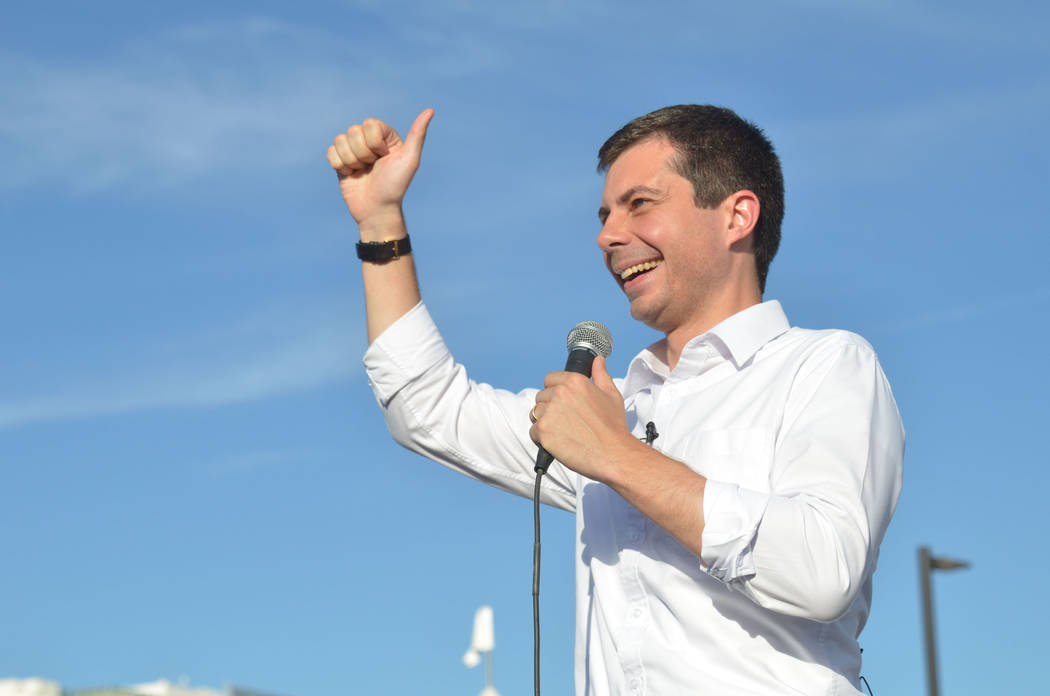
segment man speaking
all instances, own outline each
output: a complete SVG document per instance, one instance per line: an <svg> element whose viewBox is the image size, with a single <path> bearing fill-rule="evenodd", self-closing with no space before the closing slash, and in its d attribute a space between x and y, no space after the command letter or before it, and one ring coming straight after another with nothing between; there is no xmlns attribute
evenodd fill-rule
<svg viewBox="0 0 1050 696"><path fill-rule="evenodd" d="M420 298L401 202L418 166L432 110L420 113L404 140L387 124L371 118L339 135L327 153L350 212L358 224L370 346L364 358L370 381L396 441L442 464L510 492L531 498L537 443L557 459L542 482L541 501L576 513L576 693L581 694L859 694L860 652L857 639L870 610L873 570L900 491L904 433L890 387L868 342L846 331L792 328L777 300L761 301L767 272L779 243L783 204L783 176L773 147L758 128L723 107L687 105L663 108L629 122L600 147L599 168L605 172L597 243L635 318L665 335L633 358L623 379L612 379L601 356L594 360L592 379L566 371L548 374L543 389L512 393L472 381L450 355Z"/></svg>

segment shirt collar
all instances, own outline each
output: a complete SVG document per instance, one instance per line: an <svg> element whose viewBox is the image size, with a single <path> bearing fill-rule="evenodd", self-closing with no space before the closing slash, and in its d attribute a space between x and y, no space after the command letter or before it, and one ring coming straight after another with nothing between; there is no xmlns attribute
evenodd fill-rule
<svg viewBox="0 0 1050 696"><path fill-rule="evenodd" d="M737 369L744 367L762 347L788 330L791 326L778 300L770 300L749 307L727 318L708 331L690 340L683 350L679 365L687 365L708 345L713 346L727 359L732 360ZM639 379L643 382L662 381L670 375L669 367L656 357L650 347L643 350L632 360L625 379L629 382Z"/></svg>
<svg viewBox="0 0 1050 696"><path fill-rule="evenodd" d="M790 329L790 324L778 300L770 300L749 307L727 318L704 334L695 338L687 344L684 352L689 350L696 343L710 342L718 347L725 357L732 359L738 369L746 365L763 346Z"/></svg>

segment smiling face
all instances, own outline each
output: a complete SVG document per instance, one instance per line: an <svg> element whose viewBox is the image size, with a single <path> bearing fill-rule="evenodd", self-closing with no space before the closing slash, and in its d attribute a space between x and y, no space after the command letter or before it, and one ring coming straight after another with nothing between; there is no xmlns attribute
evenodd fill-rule
<svg viewBox="0 0 1050 696"><path fill-rule="evenodd" d="M685 332L694 336L711 327L703 325L720 313L735 267L731 248L732 196L711 210L695 206L693 188L690 182L674 171L671 161L675 154L673 146L662 138L650 138L630 147L613 162L606 176L599 216L603 226L596 241L604 253L606 264L629 299L632 317L668 335Z"/></svg>

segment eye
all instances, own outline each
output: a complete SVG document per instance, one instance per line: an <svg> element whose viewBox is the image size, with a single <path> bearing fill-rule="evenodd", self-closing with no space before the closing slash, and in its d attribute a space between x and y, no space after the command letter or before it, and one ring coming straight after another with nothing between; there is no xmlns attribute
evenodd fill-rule
<svg viewBox="0 0 1050 696"><path fill-rule="evenodd" d="M652 200L647 198L642 197L632 198L629 204L629 208L632 210L635 210L641 207L646 203L652 202Z"/></svg>

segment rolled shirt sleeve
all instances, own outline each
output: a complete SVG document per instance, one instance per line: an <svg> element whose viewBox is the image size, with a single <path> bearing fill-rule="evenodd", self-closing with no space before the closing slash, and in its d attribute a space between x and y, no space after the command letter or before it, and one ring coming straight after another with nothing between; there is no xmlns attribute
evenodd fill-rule
<svg viewBox="0 0 1050 696"><path fill-rule="evenodd" d="M756 532L765 512L769 495L743 489L739 485L709 479L705 485L703 507L705 524L702 536L701 555L701 567L714 578L726 583L754 576L753 547Z"/></svg>
<svg viewBox="0 0 1050 696"><path fill-rule="evenodd" d="M768 491L749 490L731 482L708 480L703 501L705 527L702 536L701 568L713 577L746 594L759 605L781 613L830 622L845 613L875 568L878 550L899 496L905 433L889 385L870 346L856 336L854 342L829 346L807 360L791 385L780 431L776 439Z"/></svg>
<svg viewBox="0 0 1050 696"><path fill-rule="evenodd" d="M391 401L403 387L422 376L430 368L451 356L425 305L419 303L385 330L369 347L365 354L363 361L370 384L381 408L387 409Z"/></svg>

